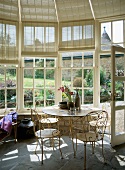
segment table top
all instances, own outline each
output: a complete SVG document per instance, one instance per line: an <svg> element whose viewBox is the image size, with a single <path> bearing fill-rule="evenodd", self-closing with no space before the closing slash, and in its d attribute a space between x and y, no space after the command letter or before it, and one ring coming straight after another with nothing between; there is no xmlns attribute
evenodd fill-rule
<svg viewBox="0 0 125 170"><path fill-rule="evenodd" d="M42 111L46 114L52 115L55 116L62 116L69 117L74 116L75 117L86 116L89 112L93 111L100 110L99 108L89 107L81 107L81 109L77 111L77 110L72 111L64 109L60 109L58 105L53 105L55 106L51 106L43 108Z"/></svg>

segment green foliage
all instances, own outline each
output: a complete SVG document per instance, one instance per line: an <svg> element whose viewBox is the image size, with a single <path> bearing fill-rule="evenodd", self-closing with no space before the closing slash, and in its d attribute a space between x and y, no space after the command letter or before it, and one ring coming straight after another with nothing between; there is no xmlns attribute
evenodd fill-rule
<svg viewBox="0 0 125 170"><path fill-rule="evenodd" d="M46 69L46 79L54 79L54 76L53 78L54 74L54 69ZM44 78L44 71L43 71L40 69L36 69L35 74L35 78ZM37 65L40 67L44 67L44 60L39 60L38 62L37 60ZM49 62L50 66L50 67L54 67L54 62L52 61Z"/></svg>
<svg viewBox="0 0 125 170"><path fill-rule="evenodd" d="M100 68L100 85L104 85L106 82L106 72L101 66Z"/></svg>
<svg viewBox="0 0 125 170"><path fill-rule="evenodd" d="M87 86L92 87L93 85L93 70L88 70L85 78L87 85Z"/></svg>
<svg viewBox="0 0 125 170"><path fill-rule="evenodd" d="M44 72L42 70L38 69L36 69L35 72L35 78L44 78Z"/></svg>
<svg viewBox="0 0 125 170"><path fill-rule="evenodd" d="M16 69L7 69L8 74L10 74L10 76L16 76Z"/></svg>
<svg viewBox="0 0 125 170"><path fill-rule="evenodd" d="M4 101L5 99L5 90L0 90L0 101Z"/></svg>
<svg viewBox="0 0 125 170"><path fill-rule="evenodd" d="M85 96L93 96L93 90L91 89L87 90L85 90Z"/></svg>
<svg viewBox="0 0 125 170"><path fill-rule="evenodd" d="M7 92L7 100L9 100L10 101L12 97L16 96L16 90L14 89L8 89Z"/></svg>
<svg viewBox="0 0 125 170"><path fill-rule="evenodd" d="M82 69L81 69L77 71L77 77L82 77Z"/></svg>
<svg viewBox="0 0 125 170"><path fill-rule="evenodd" d="M86 81L86 85L90 87L94 86L93 85L93 70L89 70L85 69L84 72L84 76ZM106 72L101 66L100 68L100 85L104 85L106 82ZM82 69L80 69L77 73L77 77L82 77Z"/></svg>
<svg viewBox="0 0 125 170"><path fill-rule="evenodd" d="M54 74L54 70L53 69L49 69L47 70L46 71L46 79L54 79L54 76L53 78Z"/></svg>

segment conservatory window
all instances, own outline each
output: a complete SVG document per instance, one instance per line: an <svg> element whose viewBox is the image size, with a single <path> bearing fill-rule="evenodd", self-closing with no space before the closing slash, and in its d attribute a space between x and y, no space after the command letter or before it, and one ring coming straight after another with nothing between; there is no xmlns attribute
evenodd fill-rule
<svg viewBox="0 0 125 170"><path fill-rule="evenodd" d="M0 65L0 109L15 108L16 108L17 104L16 105L17 101L17 67L13 65Z"/></svg>
<svg viewBox="0 0 125 170"><path fill-rule="evenodd" d="M79 88L79 94L81 98L81 104L92 104L93 102L93 52L69 52L65 53L62 53L62 83L63 87L65 85L69 87L75 94L77 88L78 90ZM62 100L66 101L67 100L65 96L62 95Z"/></svg>
<svg viewBox="0 0 125 170"><path fill-rule="evenodd" d="M24 62L23 75L24 73L23 84L24 108L35 107L35 106L38 107L54 105L55 103L55 60L57 59L51 58L24 58Z"/></svg>

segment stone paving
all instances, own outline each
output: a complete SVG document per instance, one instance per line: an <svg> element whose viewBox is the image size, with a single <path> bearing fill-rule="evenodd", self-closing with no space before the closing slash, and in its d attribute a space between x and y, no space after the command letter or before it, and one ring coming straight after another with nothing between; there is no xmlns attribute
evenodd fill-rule
<svg viewBox="0 0 125 170"><path fill-rule="evenodd" d="M61 139L61 147L63 154L63 159L61 159L60 154L58 147L59 146L56 146L54 152L52 148L47 146L45 140L44 151L44 163L45 164L41 165L41 150L39 146L37 149L37 153L36 155L34 151L36 146L36 141L34 137L30 139L21 140L16 143L16 145L12 140L0 144L0 170L42 170L81 170L83 169L84 161L84 146L82 142L78 140L78 148L76 158L74 158L73 154L72 143L71 139L69 137L63 136ZM95 154L92 154L92 149L90 144L87 145L87 170L124 170L125 168L125 144L112 148L109 141L109 136L105 135L104 147L104 151L106 159L106 163L105 164L103 159L100 145L97 142L95 149Z"/></svg>

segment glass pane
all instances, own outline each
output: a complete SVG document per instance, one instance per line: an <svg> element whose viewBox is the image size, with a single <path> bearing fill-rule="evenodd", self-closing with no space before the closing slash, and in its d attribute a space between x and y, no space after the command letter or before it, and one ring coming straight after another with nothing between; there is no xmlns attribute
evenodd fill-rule
<svg viewBox="0 0 125 170"><path fill-rule="evenodd" d="M76 52L78 53L73 53L73 67L82 67L82 52Z"/></svg>
<svg viewBox="0 0 125 170"><path fill-rule="evenodd" d="M9 87L16 87L16 69L6 69L6 80L7 78L6 82L6 86Z"/></svg>
<svg viewBox="0 0 125 170"><path fill-rule="evenodd" d="M55 90L51 89L47 89L46 92L46 105L49 106L56 104L55 103Z"/></svg>
<svg viewBox="0 0 125 170"><path fill-rule="evenodd" d="M63 27L62 30L62 41L67 41L71 40L71 27Z"/></svg>
<svg viewBox="0 0 125 170"><path fill-rule="evenodd" d="M123 20L119 21L114 21L113 24L113 42L116 43L123 42Z"/></svg>
<svg viewBox="0 0 125 170"><path fill-rule="evenodd" d="M62 67L66 67L67 68L71 67L71 59L72 53L63 53L62 56Z"/></svg>
<svg viewBox="0 0 125 170"><path fill-rule="evenodd" d="M93 38L93 25L84 25L83 28L83 37L84 39L88 39Z"/></svg>
<svg viewBox="0 0 125 170"><path fill-rule="evenodd" d="M35 87L44 87L44 70L42 69L35 69L35 80L34 78Z"/></svg>
<svg viewBox="0 0 125 170"><path fill-rule="evenodd" d="M115 126L116 124L115 129L115 134L117 135L125 133L125 120L124 122L125 118L125 110L123 109L124 110L119 110L115 112Z"/></svg>
<svg viewBox="0 0 125 170"><path fill-rule="evenodd" d="M24 92L24 107L26 107L31 108L33 105L33 94L32 89L25 89Z"/></svg>
<svg viewBox="0 0 125 170"><path fill-rule="evenodd" d="M0 44L3 44L4 46L5 42L5 24L0 23L0 33L1 37L0 40Z"/></svg>
<svg viewBox="0 0 125 170"><path fill-rule="evenodd" d="M33 87L33 69L25 69L24 72L24 79L23 86L26 87Z"/></svg>
<svg viewBox="0 0 125 170"><path fill-rule="evenodd" d="M93 102L93 90L91 89L87 89L89 90L85 89L84 92L84 104L92 104Z"/></svg>
<svg viewBox="0 0 125 170"><path fill-rule="evenodd" d="M115 81L115 94L116 92L115 101L117 102L116 105L118 105L118 102L116 101L124 101L124 92L125 82L123 81Z"/></svg>
<svg viewBox="0 0 125 170"><path fill-rule="evenodd" d="M73 87L79 88L77 87L82 87L82 69L73 69Z"/></svg>
<svg viewBox="0 0 125 170"><path fill-rule="evenodd" d="M111 44L111 22L107 22L105 23L101 23L101 44Z"/></svg>
<svg viewBox="0 0 125 170"><path fill-rule="evenodd" d="M5 108L5 90L1 90L0 88L0 108Z"/></svg>
<svg viewBox="0 0 125 170"><path fill-rule="evenodd" d="M16 89L7 89L7 107L10 108L15 108L16 106Z"/></svg>
<svg viewBox="0 0 125 170"><path fill-rule="evenodd" d="M93 87L93 70L91 69L84 69L83 72L83 76L84 82L83 80L84 85L83 83L84 87Z"/></svg>
<svg viewBox="0 0 125 170"><path fill-rule="evenodd" d="M27 45L33 45L34 43L34 27L29 26L25 26L24 29L24 43L25 47Z"/></svg>
<svg viewBox="0 0 125 170"><path fill-rule="evenodd" d="M33 67L33 59L27 58L25 58L24 61L24 67Z"/></svg>
<svg viewBox="0 0 125 170"><path fill-rule="evenodd" d="M44 89L36 89L35 92L35 99L36 107L39 107L44 106Z"/></svg>
<svg viewBox="0 0 125 170"><path fill-rule="evenodd" d="M46 69L46 87L50 87L51 85L51 87L55 87L55 70L53 69Z"/></svg>
<svg viewBox="0 0 125 170"><path fill-rule="evenodd" d="M44 67L44 59L35 59L35 67Z"/></svg>
<svg viewBox="0 0 125 170"><path fill-rule="evenodd" d="M100 102L103 102L110 101L111 87L111 56L110 54L108 55L101 55L100 58Z"/></svg>
<svg viewBox="0 0 125 170"><path fill-rule="evenodd" d="M107 22L105 23L101 23L101 45L102 43L101 47L102 52L103 51L107 51L111 50L111 22Z"/></svg>
<svg viewBox="0 0 125 170"><path fill-rule="evenodd" d="M7 25L6 23L6 44L13 46L16 46L16 26L14 25Z"/></svg>
<svg viewBox="0 0 125 170"><path fill-rule="evenodd" d="M55 28L53 27L46 27L46 40L47 44L49 42L55 42Z"/></svg>
<svg viewBox="0 0 125 170"><path fill-rule="evenodd" d="M54 67L55 65L55 59L46 59L46 67Z"/></svg>
<svg viewBox="0 0 125 170"><path fill-rule="evenodd" d="M70 86L71 84L71 69L63 69L62 72L62 85L66 85Z"/></svg>
<svg viewBox="0 0 125 170"><path fill-rule="evenodd" d="M111 44L109 45L101 45L101 50L104 51L111 51Z"/></svg>
<svg viewBox="0 0 125 170"><path fill-rule="evenodd" d="M36 45L40 44L41 46L44 42L44 27L35 27L35 37Z"/></svg>
<svg viewBox="0 0 125 170"><path fill-rule="evenodd" d="M84 66L93 66L93 53L91 52L84 52Z"/></svg>
<svg viewBox="0 0 125 170"><path fill-rule="evenodd" d="M5 86L5 73L3 68L0 68L0 88L4 88Z"/></svg>
<svg viewBox="0 0 125 170"><path fill-rule="evenodd" d="M82 26L73 26L73 37L74 35L73 40L77 40L82 39Z"/></svg>
<svg viewBox="0 0 125 170"><path fill-rule="evenodd" d="M124 72L125 66L124 65L125 59L124 54L120 54L116 53L115 56L115 75L118 76L124 76Z"/></svg>

